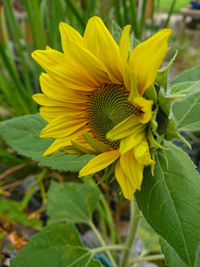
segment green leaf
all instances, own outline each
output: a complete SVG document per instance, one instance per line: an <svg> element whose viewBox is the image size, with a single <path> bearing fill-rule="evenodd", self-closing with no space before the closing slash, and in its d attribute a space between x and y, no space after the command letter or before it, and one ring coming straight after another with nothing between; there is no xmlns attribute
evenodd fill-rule
<svg viewBox="0 0 200 267"><path fill-rule="evenodd" d="M150 167L145 168L143 181L141 191L136 193L136 197L139 207L142 211L144 216L154 230L172 246L183 261L190 266L194 266L198 249L200 245L200 230L199 226L200 218L200 179L193 163L185 152L169 142L165 142L165 147L169 148L164 152L159 150L155 156L156 165L154 171L154 176L151 175Z"/></svg>
<svg viewBox="0 0 200 267"><path fill-rule="evenodd" d="M86 164L88 160L94 156L89 155L85 155L81 156L66 154L60 152L55 154L48 157L42 158L42 155L47 148L51 145L53 139L40 138L39 136L40 132L47 124L44 119L43 120L39 114L32 115L27 115L9 120L0 123L0 135L5 141L5 142L20 154L31 158L34 160L38 161L40 165L50 167L54 169L65 171L78 171Z"/></svg>
<svg viewBox="0 0 200 267"><path fill-rule="evenodd" d="M178 99L173 103L172 107L172 111L174 116L177 123L177 129L180 131L200 131L200 115L199 117L200 111L200 65L199 67L193 68L184 72L180 75L175 78L170 84L171 87L170 92L172 94L176 94L178 93L185 94L185 96Z"/></svg>
<svg viewBox="0 0 200 267"><path fill-rule="evenodd" d="M52 182L51 186L48 192L47 212L50 218L50 222L54 221L65 220L75 223L83 222L88 224L92 218L92 214L96 206L99 199L99 192L98 187L90 183L83 184L79 183L60 183Z"/></svg>
<svg viewBox="0 0 200 267"><path fill-rule="evenodd" d="M156 83L161 87L165 89L164 90L166 93L168 89L168 73L174 61L175 60L178 53L178 51L176 51L173 57L170 61L166 67L158 71L156 79Z"/></svg>
<svg viewBox="0 0 200 267"><path fill-rule="evenodd" d="M165 263L171 267L187 267L189 266L185 264L180 258L177 254L176 252L164 239L160 239L160 243L162 252L165 256Z"/></svg>
<svg viewBox="0 0 200 267"><path fill-rule="evenodd" d="M199 81L197 82L189 81L187 82L179 83L172 85L174 86L170 88L170 92L171 94L175 94L179 93L184 94L191 93L195 91L200 89L200 85Z"/></svg>
<svg viewBox="0 0 200 267"><path fill-rule="evenodd" d="M101 267L100 263L92 259L92 252L88 248L84 247L80 239L77 231L75 227L70 223L63 222L59 222L50 225L44 229L39 233L33 236L32 241L20 251L18 256L11 261L11 267L47 267L67 267Z"/></svg>
<svg viewBox="0 0 200 267"><path fill-rule="evenodd" d="M199 84L199 89L195 90L184 97L180 98L181 99L176 100L172 106L172 111L176 121L176 126L179 131L199 131L200 129L200 86Z"/></svg>
<svg viewBox="0 0 200 267"><path fill-rule="evenodd" d="M122 31L122 28L113 20L112 19L111 32L111 33L113 37L117 44L119 44Z"/></svg>
<svg viewBox="0 0 200 267"><path fill-rule="evenodd" d="M174 78L170 83L171 88L173 86L175 85L173 84L181 83L190 82L188 81L192 82L196 82L200 80L200 66L196 67L195 67L185 71L179 75Z"/></svg>
<svg viewBox="0 0 200 267"><path fill-rule="evenodd" d="M120 38L123 30L113 19L111 29L111 33L113 37L117 44L121 43L120 42ZM141 42L136 38L135 37L133 33L130 33L130 47L131 51Z"/></svg>

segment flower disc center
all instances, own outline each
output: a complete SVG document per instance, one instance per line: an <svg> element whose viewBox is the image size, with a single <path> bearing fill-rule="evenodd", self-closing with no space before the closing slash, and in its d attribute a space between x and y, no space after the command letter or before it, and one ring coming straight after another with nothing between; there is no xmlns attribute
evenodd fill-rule
<svg viewBox="0 0 200 267"><path fill-rule="evenodd" d="M88 106L88 111L89 125L94 136L101 141L113 147L114 148L118 148L119 144L119 141L115 142L111 142L106 139L106 134L115 126L134 113L136 108L131 104L128 100L129 93L124 85L112 84L104 84L96 89L92 94L89 99Z"/></svg>

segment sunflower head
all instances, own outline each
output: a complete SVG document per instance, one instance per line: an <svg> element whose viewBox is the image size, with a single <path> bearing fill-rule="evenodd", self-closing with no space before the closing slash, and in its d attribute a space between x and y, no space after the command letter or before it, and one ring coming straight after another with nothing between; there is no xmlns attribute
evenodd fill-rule
<svg viewBox="0 0 200 267"><path fill-rule="evenodd" d="M168 47L167 42L170 32L169 28L162 30L130 51L129 37L130 25L125 26L118 45L113 38L99 17L93 17L88 21L83 37L68 24L62 23L60 25L63 53L50 48L33 52L32 56L42 67L47 72L40 75L40 81L42 93L33 95L33 99L41 105L40 114L49 123L41 132L40 136L44 138L54 138L55 140L43 155L47 156L58 151L75 154L82 154L86 153L97 155L88 162L79 173L80 177L100 171L116 161L115 175L125 197L131 199L134 192L141 187L144 166L155 163L151 158L147 136L147 128L152 116L153 101L144 97L145 91L154 84L157 72L164 58Z"/></svg>

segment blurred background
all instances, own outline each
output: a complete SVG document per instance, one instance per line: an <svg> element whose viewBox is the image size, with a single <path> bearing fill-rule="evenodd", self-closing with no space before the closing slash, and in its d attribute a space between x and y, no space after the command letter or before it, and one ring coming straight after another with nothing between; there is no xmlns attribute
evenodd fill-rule
<svg viewBox="0 0 200 267"><path fill-rule="evenodd" d="M180 0L58 0L0 0L0 122L19 116L38 112L38 106L31 99L32 94L40 91L39 80L41 69L31 58L31 52L37 49L45 49L46 45L61 51L60 35L58 28L59 22L64 21L83 33L88 19L94 15L100 16L115 38L119 39L116 33L127 24L131 24L135 37L140 40L144 40L162 28L168 27L172 29L172 35L169 41L170 49L166 58L166 62L171 58L177 48L179 52L168 79L171 79L184 70L195 66L200 65L200 1ZM71 173L63 173L39 166L33 160L19 155L0 139L0 253L3 266L9 266L9 259L16 255L18 250L22 248L28 241L33 233L40 229L46 222L45 206L46 194L51 179L63 182L70 176L73 181L74 177ZM119 233L119 239L123 238L127 228L128 214L128 203L115 192L116 188L110 188L105 182L101 186L108 204L111 209L113 220ZM157 239L145 223L141 227L141 237L147 246L151 246L157 249L159 245ZM200 134L196 133L187 137L192 144L194 149L191 155L196 164L199 165L200 145L199 147ZM105 236L110 234L106 232L106 217L99 206L99 225ZM139 238L138 248L141 246ZM164 266L162 261L159 266Z"/></svg>

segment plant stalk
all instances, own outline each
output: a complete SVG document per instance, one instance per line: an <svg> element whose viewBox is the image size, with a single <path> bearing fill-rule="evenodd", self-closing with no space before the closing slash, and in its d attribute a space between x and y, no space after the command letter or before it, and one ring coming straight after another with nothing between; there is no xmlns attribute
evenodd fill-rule
<svg viewBox="0 0 200 267"><path fill-rule="evenodd" d="M107 246L100 233L92 221L89 224L89 225L92 229L96 236L102 246L102 248L103 250L103 247L107 247ZM107 250L106 252L104 248L104 251L105 251L113 266L113 267L117 267L117 265L111 253L109 253L111 252Z"/></svg>
<svg viewBox="0 0 200 267"><path fill-rule="evenodd" d="M134 199L134 197L132 201L131 200L130 209L131 218L130 223L129 230L127 238L126 243L127 250L125 250L120 266L121 267L126 267L128 262L131 251L132 246L134 242L137 231L137 229L139 222L140 219L138 206L137 205Z"/></svg>
<svg viewBox="0 0 200 267"><path fill-rule="evenodd" d="M129 260L129 264L133 264L146 261L160 260L164 259L164 255L162 254L156 254L158 255L153 255L149 256L141 257L133 259L131 259Z"/></svg>
<svg viewBox="0 0 200 267"><path fill-rule="evenodd" d="M124 250L126 249L124 245L111 245L109 246L104 246L95 248L90 251L93 253L93 254L106 251L111 250Z"/></svg>

